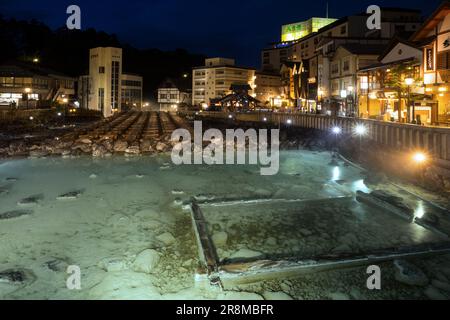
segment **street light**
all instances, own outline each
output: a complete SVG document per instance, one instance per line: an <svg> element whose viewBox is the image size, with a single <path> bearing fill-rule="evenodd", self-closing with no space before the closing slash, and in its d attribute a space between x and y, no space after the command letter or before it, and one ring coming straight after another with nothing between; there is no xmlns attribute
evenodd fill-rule
<svg viewBox="0 0 450 320"><path fill-rule="evenodd" d="M422 183L425 179L425 165L428 160L428 156L424 152L418 151L413 154L412 158L415 163L418 167L419 175L419 179L423 180L422 181Z"/></svg>
<svg viewBox="0 0 450 320"><path fill-rule="evenodd" d="M337 135L341 134L342 130L341 128L336 126L337 127L333 127L332 130L332 132L336 135Z"/></svg>
<svg viewBox="0 0 450 320"><path fill-rule="evenodd" d="M355 134L359 136L359 160L361 160L362 148L362 137L366 135L367 133L367 129L364 125L360 124L358 124L355 128L354 130Z"/></svg>
<svg viewBox="0 0 450 320"><path fill-rule="evenodd" d="M411 87L414 83L414 79L412 78L405 78L405 84L407 85L408 91L408 99L407 114L410 114L411 100L410 102L411 94ZM408 119L409 121L414 123L415 121L415 107L413 104L413 108L412 115L413 121L410 120L412 119Z"/></svg>
<svg viewBox="0 0 450 320"><path fill-rule="evenodd" d="M416 152L413 156L413 160L418 164L422 164L426 162L428 158L426 154L422 152Z"/></svg>
<svg viewBox="0 0 450 320"><path fill-rule="evenodd" d="M355 127L355 131L356 135L361 136L359 137L366 135L367 131L367 129L364 125L360 124Z"/></svg>

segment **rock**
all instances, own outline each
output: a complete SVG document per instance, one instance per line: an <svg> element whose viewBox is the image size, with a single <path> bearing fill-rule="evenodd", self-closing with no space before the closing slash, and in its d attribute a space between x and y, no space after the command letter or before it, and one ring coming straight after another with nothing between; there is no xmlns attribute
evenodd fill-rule
<svg viewBox="0 0 450 320"><path fill-rule="evenodd" d="M168 150L168 146L165 144L161 142L158 142L156 146L156 150L159 152L166 152Z"/></svg>
<svg viewBox="0 0 450 320"><path fill-rule="evenodd" d="M122 272L108 273L101 282L94 286L89 292L89 298L95 300L161 300L162 297L153 284L154 278L150 275L128 271L124 271Z"/></svg>
<svg viewBox="0 0 450 320"><path fill-rule="evenodd" d="M140 145L140 149L142 153L152 153L154 151L150 140L143 140Z"/></svg>
<svg viewBox="0 0 450 320"><path fill-rule="evenodd" d="M36 280L36 276L34 274L31 270L23 269L8 269L10 270L1 271L0 274L0 284L3 283L16 285L20 285L29 284L35 281Z"/></svg>
<svg viewBox="0 0 450 320"><path fill-rule="evenodd" d="M287 294L283 292L271 292L267 291L263 293L263 296L265 300L278 301L289 300L293 300L293 298Z"/></svg>
<svg viewBox="0 0 450 320"><path fill-rule="evenodd" d="M41 194L38 195L36 195L25 198L18 201L17 205L20 206L26 207L38 205L37 204L44 199L44 196Z"/></svg>
<svg viewBox="0 0 450 320"><path fill-rule="evenodd" d="M258 189L254 191L254 194L261 197L270 197L272 196L272 192L270 190L264 189Z"/></svg>
<svg viewBox="0 0 450 320"><path fill-rule="evenodd" d="M75 150L79 150L84 153L88 154L92 153L92 149L91 145L80 143L79 143L72 146L71 149L75 151ZM63 156L65 153L66 152L62 152Z"/></svg>
<svg viewBox="0 0 450 320"><path fill-rule="evenodd" d="M218 233L214 233L212 237L212 240L216 246L222 246L226 245L228 238L228 234L225 232L216 232Z"/></svg>
<svg viewBox="0 0 450 320"><path fill-rule="evenodd" d="M168 246L174 243L175 243L176 240L171 233L167 232L156 237L156 239Z"/></svg>
<svg viewBox="0 0 450 320"><path fill-rule="evenodd" d="M9 187L8 187L2 186L4 187L0 187L0 195L4 195L8 194L10 190Z"/></svg>
<svg viewBox="0 0 450 320"><path fill-rule="evenodd" d="M131 146L126 149L125 148L125 153L131 155L139 155L140 153L140 151L139 146Z"/></svg>
<svg viewBox="0 0 450 320"><path fill-rule="evenodd" d="M11 211L5 212L0 214L0 220L8 220L22 217L31 215L33 212L29 210L13 210L15 211Z"/></svg>
<svg viewBox="0 0 450 320"><path fill-rule="evenodd" d="M450 284L446 282L438 280L433 280L431 283L432 286L441 290L448 292L450 292Z"/></svg>
<svg viewBox="0 0 450 320"><path fill-rule="evenodd" d="M107 153L112 152L114 149L114 145L113 141L109 139L106 139L102 141L102 144L107 151Z"/></svg>
<svg viewBox="0 0 450 320"><path fill-rule="evenodd" d="M55 259L48 261L44 263L44 266L50 270L56 272L66 272L67 268L69 265L69 263L63 259L55 258Z"/></svg>
<svg viewBox="0 0 450 320"><path fill-rule="evenodd" d="M277 244L277 239L273 238L274 237L270 237L266 239L265 244L269 246L276 246Z"/></svg>
<svg viewBox="0 0 450 320"><path fill-rule="evenodd" d="M116 272L123 271L127 269L127 263L121 258L106 258L99 262L98 266L102 269L108 272Z"/></svg>
<svg viewBox="0 0 450 320"><path fill-rule="evenodd" d="M447 297L441 293L438 289L432 286L429 286L424 292L425 296L431 300L447 300Z"/></svg>
<svg viewBox="0 0 450 320"><path fill-rule="evenodd" d="M114 147L114 152L117 152L124 153L128 147L128 143L127 142L122 140L119 140L115 142Z"/></svg>
<svg viewBox="0 0 450 320"><path fill-rule="evenodd" d="M299 229L299 231L302 235L307 237L312 235L313 234L312 231L302 228L303 229Z"/></svg>
<svg viewBox="0 0 450 320"><path fill-rule="evenodd" d="M183 195L184 193L184 191L176 189L174 189L173 191L172 189L172 194L175 195Z"/></svg>
<svg viewBox="0 0 450 320"><path fill-rule="evenodd" d="M83 144L89 144L89 145L93 143L92 140L88 139L89 138L85 138L78 141Z"/></svg>
<svg viewBox="0 0 450 320"><path fill-rule="evenodd" d="M245 259L262 257L263 255L263 253L244 248L245 249L241 249L236 252L235 252L228 258L233 259Z"/></svg>
<svg viewBox="0 0 450 320"><path fill-rule="evenodd" d="M59 195L57 198L57 200L73 200L77 199L80 195L84 193L84 190L75 190L73 191Z"/></svg>
<svg viewBox="0 0 450 320"><path fill-rule="evenodd" d="M96 174L92 174L88 177L91 179L97 179L98 176Z"/></svg>
<svg viewBox="0 0 450 320"><path fill-rule="evenodd" d="M404 260L395 260L394 265L396 270L395 277L396 280L401 283L413 286L421 286L423 287L429 285L429 280L425 274L418 268L412 264Z"/></svg>
<svg viewBox="0 0 450 320"><path fill-rule="evenodd" d="M45 157L49 155L49 152L48 152L44 150L32 150L34 151L30 151L29 156L32 158L40 158Z"/></svg>
<svg viewBox="0 0 450 320"><path fill-rule="evenodd" d="M173 202L174 206L177 206L178 207L183 205L183 200L179 198L176 198Z"/></svg>
<svg viewBox="0 0 450 320"><path fill-rule="evenodd" d="M150 249L146 250L145 250L138 255L134 262L133 266L133 270L137 272L147 273L148 274L152 273L152 272L158 264L160 260L160 256L158 252L154 250Z"/></svg>
<svg viewBox="0 0 450 320"><path fill-rule="evenodd" d="M92 152L92 156L95 157L104 157L105 155L108 151L102 144L96 144L98 145L93 145Z"/></svg>
<svg viewBox="0 0 450 320"><path fill-rule="evenodd" d="M350 298L347 294L339 292L334 292L336 293L331 293L327 296L332 300L334 300L341 301L350 300Z"/></svg>

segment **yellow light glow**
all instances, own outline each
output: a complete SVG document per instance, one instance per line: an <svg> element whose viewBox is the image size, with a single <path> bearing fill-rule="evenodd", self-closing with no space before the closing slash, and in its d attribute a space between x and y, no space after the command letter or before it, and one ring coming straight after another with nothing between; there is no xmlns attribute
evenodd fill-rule
<svg viewBox="0 0 450 320"><path fill-rule="evenodd" d="M30 93L31 91L31 89L29 88L25 88L25 93Z"/></svg>
<svg viewBox="0 0 450 320"><path fill-rule="evenodd" d="M439 89L439 92L446 92L447 90L447 88L445 87L439 87L438 91Z"/></svg>
<svg viewBox="0 0 450 320"><path fill-rule="evenodd" d="M405 84L408 86L410 86L414 84L414 79L412 78L406 78L405 80Z"/></svg>
<svg viewBox="0 0 450 320"><path fill-rule="evenodd" d="M416 163L421 164L427 161L427 155L422 152L417 152L413 155L413 159Z"/></svg>
<svg viewBox="0 0 450 320"><path fill-rule="evenodd" d="M433 92L433 88L426 88L425 91L428 92Z"/></svg>

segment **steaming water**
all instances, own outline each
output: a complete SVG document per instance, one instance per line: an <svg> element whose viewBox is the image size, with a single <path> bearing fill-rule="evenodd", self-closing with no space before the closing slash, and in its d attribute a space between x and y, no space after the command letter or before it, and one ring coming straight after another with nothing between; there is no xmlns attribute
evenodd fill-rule
<svg viewBox="0 0 450 320"><path fill-rule="evenodd" d="M327 253L334 250L354 250L441 240L421 227L409 228L400 220L357 204L350 199L356 190L368 191L358 170L344 165L330 166L330 153L296 152L281 152L280 173L273 177L261 176L258 166L189 166L173 167L168 157L92 159L88 158L68 159L57 158L16 160L0 162L0 187L10 192L0 194L0 214L17 210L30 210L31 214L17 218L0 220L0 273L6 270L25 270L29 276L22 284L0 280L0 299L206 299L255 298L251 295L222 293L207 289L195 288L194 275L198 262L198 255L189 212L180 204L194 196L201 198L254 199L326 199L323 206L267 205L258 204L216 209L205 214L210 223L210 233L225 232L229 238L226 246L218 246L222 258L227 258L244 249L270 254L297 255L304 256ZM135 272L134 262L138 254L147 249L156 249L162 258L151 274ZM68 265L78 265L81 270L81 290L68 290L66 286L66 269ZM20 207L17 201L38 194L42 199L34 206ZM57 200L57 196L76 190L83 191L77 199ZM388 238L394 232L399 225L401 231L394 237ZM351 231L357 234L352 238L345 238ZM386 220L389 226L380 233ZM297 212L307 212L299 216Z"/></svg>

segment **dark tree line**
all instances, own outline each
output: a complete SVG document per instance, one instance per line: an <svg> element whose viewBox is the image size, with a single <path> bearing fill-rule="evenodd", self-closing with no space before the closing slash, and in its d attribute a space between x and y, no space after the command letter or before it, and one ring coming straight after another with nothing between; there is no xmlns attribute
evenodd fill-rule
<svg viewBox="0 0 450 320"><path fill-rule="evenodd" d="M69 30L65 27L53 30L44 24L35 20L25 21L3 18L0 14L0 63L10 60L32 61L35 57L39 58L39 63L43 66L65 73L71 76L78 76L88 73L89 53L90 48L101 46L114 46L123 48L124 64L124 72L138 73L144 77L144 96L148 98L153 96L159 84L167 77L177 78L181 77L186 73L190 74L193 66L202 65L205 57L201 55L191 54L183 49L177 49L173 51L164 51L157 49L150 49L142 50L120 42L116 35L90 29L82 30Z"/></svg>

